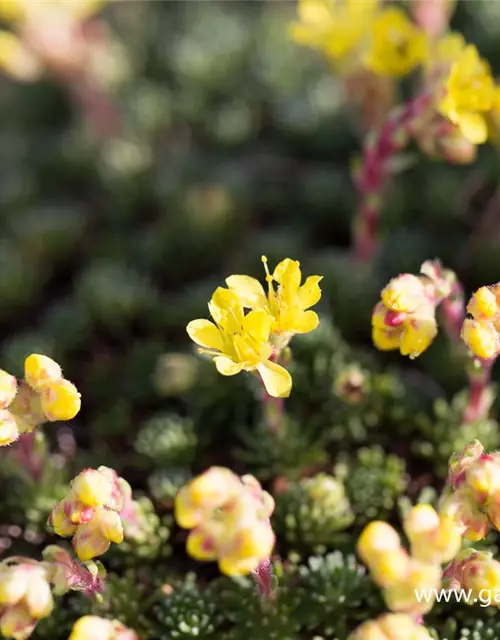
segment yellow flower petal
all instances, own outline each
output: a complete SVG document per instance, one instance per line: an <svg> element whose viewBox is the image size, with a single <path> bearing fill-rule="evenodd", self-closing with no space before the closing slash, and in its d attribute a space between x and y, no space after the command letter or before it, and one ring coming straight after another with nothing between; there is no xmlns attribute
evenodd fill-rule
<svg viewBox="0 0 500 640"><path fill-rule="evenodd" d="M243 326L244 332L249 334L254 340L260 343L264 343L268 341L273 319L267 312L262 309L255 309L247 314L247 315L244 319Z"/></svg>
<svg viewBox="0 0 500 640"><path fill-rule="evenodd" d="M203 532L195 530L192 530L188 536L186 546L187 553L196 560L205 561L214 561L217 557L217 551L215 547Z"/></svg>
<svg viewBox="0 0 500 640"><path fill-rule="evenodd" d="M309 276L299 290L299 298L303 309L307 309L317 304L321 298L321 290L318 283L324 278L321 276Z"/></svg>
<svg viewBox="0 0 500 640"><path fill-rule="evenodd" d="M314 311L308 310L299 315L296 320L294 326L294 331L297 333L307 333L316 329L319 324L319 317Z"/></svg>
<svg viewBox="0 0 500 640"><path fill-rule="evenodd" d="M484 116L478 113L464 113L459 116L458 125L463 136L469 141L474 144L481 144L487 141L487 126Z"/></svg>
<svg viewBox="0 0 500 640"><path fill-rule="evenodd" d="M267 392L271 397L287 397L290 395L292 384L292 378L288 371L276 363L275 363L268 360L258 365L257 369L262 379Z"/></svg>
<svg viewBox="0 0 500 640"><path fill-rule="evenodd" d="M200 346L220 351L224 351L224 345L220 330L216 326L215 324L208 320L198 319L188 323L186 330L191 339Z"/></svg>
<svg viewBox="0 0 500 640"><path fill-rule="evenodd" d="M274 270L273 277L277 282L285 287L299 289L301 278L301 270L299 261L292 260L288 258L278 264Z"/></svg>
<svg viewBox="0 0 500 640"><path fill-rule="evenodd" d="M265 307L267 304L267 298L263 287L257 279L244 275L232 275L226 279L226 283L230 290L234 292L239 298L243 306L250 308Z"/></svg>
<svg viewBox="0 0 500 640"><path fill-rule="evenodd" d="M229 332L235 333L240 330L243 320L244 315L242 305L238 297L234 292L224 288L218 287L212 296L212 298L208 305L210 312L216 323Z"/></svg>
<svg viewBox="0 0 500 640"><path fill-rule="evenodd" d="M401 338L401 332L393 329L383 329L375 325L372 330L372 340L376 348L380 351L389 351L399 349Z"/></svg>
<svg viewBox="0 0 500 640"><path fill-rule="evenodd" d="M219 373L226 376L232 376L238 374L245 366L241 363L237 363L228 358L224 356L216 356L214 360L215 365Z"/></svg>

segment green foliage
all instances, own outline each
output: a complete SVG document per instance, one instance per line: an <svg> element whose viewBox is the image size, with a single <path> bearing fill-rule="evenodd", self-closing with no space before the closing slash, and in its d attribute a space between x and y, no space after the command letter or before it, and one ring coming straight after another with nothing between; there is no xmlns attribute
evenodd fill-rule
<svg viewBox="0 0 500 640"><path fill-rule="evenodd" d="M274 517L275 530L278 536L288 543L292 549L299 550L305 548L320 551L335 544L337 538L337 533L346 529L353 523L354 517L342 483L333 477L325 474L318 474L317 476L292 483L281 493L276 496L276 509Z"/></svg>
<svg viewBox="0 0 500 640"><path fill-rule="evenodd" d="M164 585L162 595L154 608L154 615L156 630L159 640L174 638L183 638L187 640L198 638L205 640L220 637L219 630L223 620L212 588L201 590L196 582L194 574L187 574L183 580L171 585Z"/></svg>
<svg viewBox="0 0 500 640"><path fill-rule="evenodd" d="M356 517L356 525L361 526L371 520L376 519L387 519L396 505L397 498L402 495L407 485L405 464L404 460L393 454L385 454L382 448L377 445L370 448L360 448L355 458L346 458L338 462L335 468L336 474L344 480L347 495Z"/></svg>
<svg viewBox="0 0 500 640"><path fill-rule="evenodd" d="M1 452L0 546L7 554L37 555L50 538L45 525L51 509L66 493L69 480L85 466L112 465L131 483L138 508L123 545L113 545L102 560L111 572L102 604L73 593L62 600L32 636L41 640L66 640L77 617L89 612L118 619L140 632L141 640L306 640L343 640L359 622L384 610L378 590L351 554L362 526L375 517L400 525L396 507L414 503L424 484L437 496L445 479L449 455L477 437L487 449L500 448L497 401L488 418L463 424L466 395L462 352L453 351L442 331L430 350L416 361L374 351L370 338L371 312L386 281L436 255L456 271L467 292L499 279L498 231L488 212L498 192L499 158L495 150L481 149L474 168L443 165L420 158L387 189L377 256L369 263L353 262L350 244L357 195L348 160L359 155L361 126L354 110L341 102L347 88L320 56L287 41L286 26L296 9L292 2L221 3L111 2L102 19L117 39L119 78L102 86L120 125L100 138L64 86L53 77L31 83L3 82L0 100L0 307L2 368L20 377L24 358L33 351L55 357L82 393L82 412L66 430L53 423L36 432L34 466L20 454L27 439ZM310 334L295 336L290 345L293 392L283 403L283 417L269 402L263 407L260 383L250 373L226 378L190 344L184 327L193 318L208 318L208 298L231 272L263 277L261 253L273 264L286 257L300 260L304 274L322 274L321 326ZM197 473L215 464L255 475L275 497L276 554L287 560L283 569L276 563L272 599L262 598L252 577L233 580L219 578L215 565L188 562L184 534L172 521L175 494ZM500 636L492 611L453 604L436 606L428 618L440 640L481 640ZM459 3L453 26L472 38L499 71L497 3ZM499 554L490 538L483 544ZM184 575L194 566L199 578Z"/></svg>

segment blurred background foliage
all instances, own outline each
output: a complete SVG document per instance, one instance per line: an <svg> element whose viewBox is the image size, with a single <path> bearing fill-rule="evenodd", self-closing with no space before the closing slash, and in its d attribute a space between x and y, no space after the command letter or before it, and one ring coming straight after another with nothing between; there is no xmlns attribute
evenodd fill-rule
<svg viewBox="0 0 500 640"><path fill-rule="evenodd" d="M24 357L35 351L54 357L83 394L83 410L68 428L50 427L31 444L42 468L35 478L20 467L15 447L2 457L1 549L30 553L48 540L44 525L50 508L64 493L68 480L84 466L110 465L127 478L143 501L141 533L103 558L112 573L106 598L96 612L117 617L149 638L249 638L291 640L316 637L344 639L357 622L383 609L378 593L352 555L359 529L371 518L397 519L405 499L433 501L445 475L448 456L474 436L488 448L500 446L498 423L493 419L459 428L464 371L440 338L417 363L376 353L370 343L370 314L383 282L403 271L416 271L425 259L438 257L458 274L468 290L498 281L500 269L499 160L496 150L484 148L473 166L453 167L420 158L390 187L383 212L381 245L374 264L351 267L350 240L356 196L349 170L360 149L359 119L344 102L343 87L320 56L287 42L286 25L296 9L293 2L144 2L135 0L107 4L102 14L120 45L120 80L108 89L118 123L112 134L97 139L63 87L49 76L31 85L0 79L0 311L2 367L20 376ZM300 259L304 272L323 274L322 325L316 332L293 341L293 388L281 437L271 435L249 377L221 378L210 363L197 357L184 332L187 321L208 315L207 300L230 272L261 276L261 253L273 263L286 257ZM184 554L184 534L173 526L170 513L175 492L195 473L215 463L257 475L273 492L278 504L274 521L283 567L276 569L279 598L264 609L252 582L218 578L215 569L190 562ZM500 3L479 0L459 3L452 22L500 71ZM443 640L498 638L498 629L483 610L436 608L433 619ZM71 595L33 637L64 640L74 618L96 605Z"/></svg>

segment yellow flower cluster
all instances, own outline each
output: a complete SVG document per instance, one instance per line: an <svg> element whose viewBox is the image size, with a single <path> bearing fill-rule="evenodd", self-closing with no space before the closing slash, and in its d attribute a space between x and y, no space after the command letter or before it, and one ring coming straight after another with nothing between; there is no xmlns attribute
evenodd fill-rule
<svg viewBox="0 0 500 640"><path fill-rule="evenodd" d="M487 454L478 441L474 441L467 446L462 454L452 456L449 467L449 486L452 493L443 497L440 512L454 520L461 528L463 536L472 541L478 541L483 539L491 528L500 530L500 457L497 453Z"/></svg>
<svg viewBox="0 0 500 640"><path fill-rule="evenodd" d="M409 512L404 522L404 529L410 543L410 554L402 545L398 533L387 523L374 521L365 528L358 541L357 549L360 556L368 567L375 582L382 588L386 604L394 612L415 615L423 615L432 608L433 600L418 602L415 595L416 591L422 589L430 592L439 588L441 579L441 565L453 559L460 549L461 543L460 529L448 518L439 516L430 505L417 505Z"/></svg>
<svg viewBox="0 0 500 640"><path fill-rule="evenodd" d="M258 481L252 476L239 477L228 469L220 467L211 467L180 490L175 499L175 515L177 522L182 528L191 529L187 541L187 550L190 555L198 560L210 561L217 560L221 572L230 576L244 575L256 570L259 564L269 558L274 546L275 538L269 519L274 508L274 502L271 496L262 489Z"/></svg>
<svg viewBox="0 0 500 640"><path fill-rule="evenodd" d="M474 144L481 144L487 141L488 131L486 116L493 106L495 93L494 81L488 63L480 57L475 46L464 44L462 48L458 39L454 41L448 40L448 53L455 58L444 84L443 96L438 102L437 108L439 112L457 126L464 138Z"/></svg>
<svg viewBox="0 0 500 640"><path fill-rule="evenodd" d="M0 565L0 630L3 637L18 640L24 640L30 636L40 619L48 617L52 612L54 604L47 570L43 563L26 559L24 562L9 564L5 562Z"/></svg>
<svg viewBox="0 0 500 640"><path fill-rule="evenodd" d="M429 55L429 45L425 33L413 23L404 11L396 7L386 7L377 0L298 0L298 19L290 27L290 36L296 43L320 50L330 59L339 71L351 71L360 67L364 67L381 76L400 77L409 73L425 62Z"/></svg>
<svg viewBox="0 0 500 640"><path fill-rule="evenodd" d="M348 636L348 640L431 640L431 636L424 627L416 623L411 616L404 614L385 614L376 619L364 623Z"/></svg>
<svg viewBox="0 0 500 640"><path fill-rule="evenodd" d="M309 333L319 325L319 317L309 309L321 299L319 284L321 276L310 276L301 284L302 276L299 261L286 259L279 263L271 276L267 268L267 259L263 257L267 275L268 289L267 295L259 280L243 275L233 275L226 279L227 288L217 287L208 305L213 321L201 319L191 321L187 326L187 331L192 340L201 347L200 352L213 356L216 368L222 375L231 376L243 371L256 371L260 376L269 395L276 397L289 397L292 385L291 376L278 362L280 354L296 333ZM273 282L278 284L276 291ZM245 314L245 309L251 310Z"/></svg>
<svg viewBox="0 0 500 640"><path fill-rule="evenodd" d="M399 349L402 355L407 355L412 359L418 356L428 348L437 334L436 308L450 293L448 271L442 269L435 263L427 262L422 265L420 277L406 273L391 280L381 293L381 301L375 306L372 316L372 340L377 349L384 351Z"/></svg>
<svg viewBox="0 0 500 640"><path fill-rule="evenodd" d="M461 337L475 356L487 360L496 357L500 351L500 283L489 287L483 286L472 295L467 307L467 312L471 317L465 319L463 324Z"/></svg>
<svg viewBox="0 0 500 640"><path fill-rule="evenodd" d="M74 385L63 377L60 366L53 360L45 356L37 354L31 354L25 361L25 378L19 385L15 377L0 369L0 446L5 446L11 444L23 433L32 431L36 426L48 421L69 420L76 416L81 406L80 394Z"/></svg>
<svg viewBox="0 0 500 640"><path fill-rule="evenodd" d="M446 568L444 584L451 589L463 589L470 594L468 604L479 602L484 606L500 606L500 563L494 559L491 552L477 551L471 547L459 553L449 567Z"/></svg>
<svg viewBox="0 0 500 640"><path fill-rule="evenodd" d="M124 500L129 491L129 486L123 478L119 478L114 470L102 466L97 469L84 469L72 482L68 496L54 507L49 518L49 523L56 534L65 537L73 536L73 546L79 559L83 561L87 561L103 554L109 549L111 542L118 544L122 542L124 537L123 528L120 512L124 506Z"/></svg>
<svg viewBox="0 0 500 640"><path fill-rule="evenodd" d="M132 630L126 627L117 620L110 620L92 615L88 615L80 618L74 625L70 636L68 640L138 640L138 635Z"/></svg>
<svg viewBox="0 0 500 640"><path fill-rule="evenodd" d="M0 30L0 67L7 73L18 80L29 81L38 78L44 66L57 67L71 65L82 55L82 41L78 36L77 25L90 17L104 5L107 0L35 0L0 0L0 19L12 25L13 31Z"/></svg>

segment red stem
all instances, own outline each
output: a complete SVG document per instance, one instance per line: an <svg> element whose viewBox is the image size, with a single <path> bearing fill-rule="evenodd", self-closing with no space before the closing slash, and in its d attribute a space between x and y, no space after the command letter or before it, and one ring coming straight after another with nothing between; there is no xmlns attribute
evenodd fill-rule
<svg viewBox="0 0 500 640"><path fill-rule="evenodd" d="M353 250L355 259L362 262L368 261L372 258L377 246L378 225L380 216L381 204L381 198L391 174L390 160L407 144L416 120L420 118L429 105L430 97L429 93L424 93L411 101L391 112L374 139L369 141L364 148L362 163L356 178L356 182L359 194L359 203L355 223L354 246Z"/></svg>

